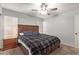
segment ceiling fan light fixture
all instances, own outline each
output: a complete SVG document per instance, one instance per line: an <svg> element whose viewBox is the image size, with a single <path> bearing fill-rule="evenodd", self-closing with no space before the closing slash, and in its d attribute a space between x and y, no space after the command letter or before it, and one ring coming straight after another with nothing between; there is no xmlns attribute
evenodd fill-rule
<svg viewBox="0 0 79 59"><path fill-rule="evenodd" d="M47 5L44 3L42 3L40 11L41 16L42 15L46 15L48 11L47 10Z"/></svg>
<svg viewBox="0 0 79 59"><path fill-rule="evenodd" d="M46 15L47 14L47 10L40 10L40 14L42 15Z"/></svg>
<svg viewBox="0 0 79 59"><path fill-rule="evenodd" d="M52 9L49 8L47 3L41 3L40 8L36 9L32 9L32 11L38 11L38 14L43 15L49 15L53 12L55 11L55 13L58 8L50 8Z"/></svg>

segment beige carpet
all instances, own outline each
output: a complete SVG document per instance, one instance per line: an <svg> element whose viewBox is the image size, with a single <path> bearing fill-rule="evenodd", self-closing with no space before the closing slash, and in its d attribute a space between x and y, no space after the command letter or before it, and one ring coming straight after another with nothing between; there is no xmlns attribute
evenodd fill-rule
<svg viewBox="0 0 79 59"><path fill-rule="evenodd" d="M64 45L61 45L61 47L49 54L52 55L79 55L79 49L75 49L75 48ZM3 51L0 51L0 55L23 55L23 53L21 49L19 48L21 47L18 47L16 48Z"/></svg>

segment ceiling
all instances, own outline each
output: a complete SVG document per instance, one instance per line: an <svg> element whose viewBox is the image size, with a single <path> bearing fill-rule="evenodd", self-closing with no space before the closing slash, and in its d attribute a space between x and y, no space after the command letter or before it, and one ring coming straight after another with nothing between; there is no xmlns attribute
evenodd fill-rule
<svg viewBox="0 0 79 59"><path fill-rule="evenodd" d="M28 15L34 16L42 18L46 18L51 16L55 14L58 14L71 11L74 10L79 9L79 3L55 3L51 4L47 3L50 10L51 7L52 8L57 8L59 9L55 12L49 12L52 14L49 16L47 15L43 16L39 14L37 14L39 13L31 10L34 9L39 9L40 7L40 3L38 4L34 3L36 4L32 3L2 3L2 5L1 3L2 7L8 9L20 12L25 13Z"/></svg>

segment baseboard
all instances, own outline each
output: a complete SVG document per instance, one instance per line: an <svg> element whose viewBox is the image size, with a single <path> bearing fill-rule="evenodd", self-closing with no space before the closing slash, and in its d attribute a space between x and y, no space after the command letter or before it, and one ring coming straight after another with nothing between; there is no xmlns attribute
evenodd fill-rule
<svg viewBox="0 0 79 59"><path fill-rule="evenodd" d="M71 43L73 42L61 41L61 45L62 44L73 47L75 48L75 44Z"/></svg>

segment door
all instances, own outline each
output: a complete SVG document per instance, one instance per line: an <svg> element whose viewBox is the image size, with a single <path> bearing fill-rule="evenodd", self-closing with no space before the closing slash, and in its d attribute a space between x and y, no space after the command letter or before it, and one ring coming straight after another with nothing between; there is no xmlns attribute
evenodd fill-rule
<svg viewBox="0 0 79 59"><path fill-rule="evenodd" d="M79 15L76 15L75 18L75 48L79 48Z"/></svg>

